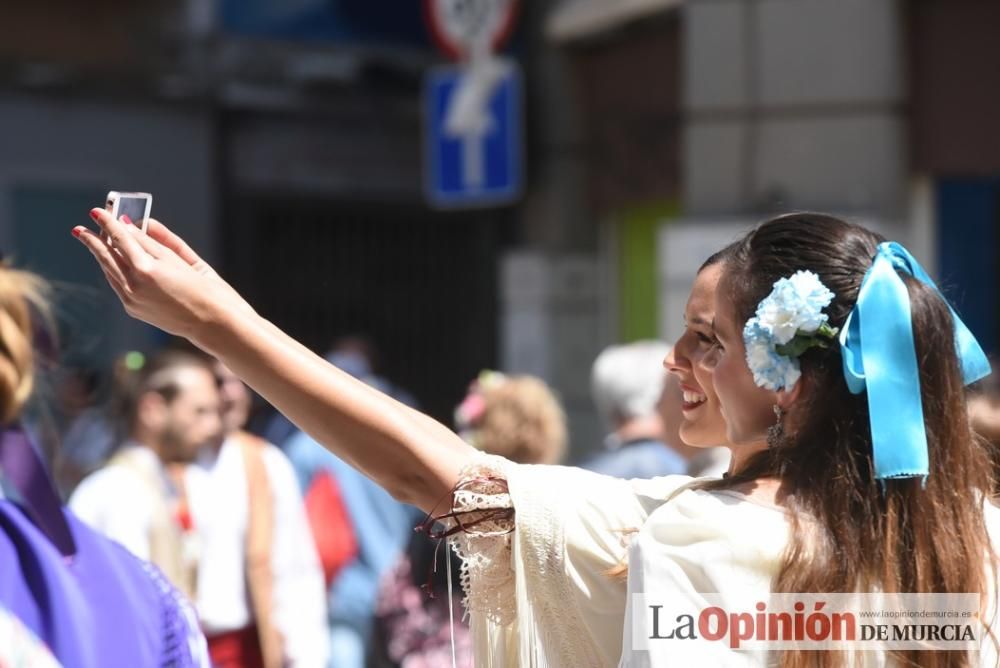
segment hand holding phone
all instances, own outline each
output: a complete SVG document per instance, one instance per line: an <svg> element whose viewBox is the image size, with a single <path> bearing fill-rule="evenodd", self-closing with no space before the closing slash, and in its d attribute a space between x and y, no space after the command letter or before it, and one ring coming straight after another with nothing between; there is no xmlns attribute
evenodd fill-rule
<svg viewBox="0 0 1000 668"><path fill-rule="evenodd" d="M125 216L144 233L146 232L151 211L152 195L148 193L110 191L107 196L105 209L110 212L115 220L119 220Z"/></svg>

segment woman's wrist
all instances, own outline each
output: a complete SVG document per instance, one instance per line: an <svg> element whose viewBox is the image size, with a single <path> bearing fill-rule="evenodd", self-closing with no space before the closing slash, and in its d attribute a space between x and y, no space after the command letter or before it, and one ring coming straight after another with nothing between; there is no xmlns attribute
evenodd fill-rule
<svg viewBox="0 0 1000 668"><path fill-rule="evenodd" d="M242 321L259 318L255 311L241 298L234 299L231 295L225 295L222 300L208 295L207 304L198 317L193 318L190 330L183 335L201 349L217 357L227 346L232 344L238 333Z"/></svg>

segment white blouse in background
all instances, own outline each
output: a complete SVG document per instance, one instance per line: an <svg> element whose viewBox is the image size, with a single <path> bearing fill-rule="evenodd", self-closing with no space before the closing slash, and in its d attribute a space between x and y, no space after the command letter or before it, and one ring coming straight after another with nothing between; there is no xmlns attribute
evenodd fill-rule
<svg viewBox="0 0 1000 668"><path fill-rule="evenodd" d="M242 450L234 440L227 440L217 455L208 455L190 468L186 477L188 496L195 527L200 537L199 568L196 608L207 635L242 629L252 622L246 571L246 536L249 518L247 475ZM286 660L290 666L322 668L326 664L328 652L325 588L320 564L293 469L284 454L273 445L267 444L262 454L274 505L274 534L271 554L274 604L274 622L283 637Z"/></svg>
<svg viewBox="0 0 1000 668"><path fill-rule="evenodd" d="M253 623L246 574L246 535L249 517L247 476L241 449L235 442L227 441L218 453L207 454L185 470L184 483L197 539L198 581L195 604L203 630L209 635L239 630ZM274 621L283 637L286 660L291 667L324 668L329 652L326 619L326 597L323 575L294 472L283 453L269 443L262 454L274 503L274 533L272 551ZM163 490L149 490L147 480L124 466L108 466L88 476L75 491L68 505L88 525L122 544L139 558L150 559L150 532L157 506L154 498L157 493L176 496L177 492L154 451L130 442L137 459L162 482Z"/></svg>
<svg viewBox="0 0 1000 668"><path fill-rule="evenodd" d="M677 643L650 643L650 650L632 648L632 620L626 605L632 594L686 597L700 602L699 592L717 593L744 601L760 596L766 601L788 537L788 522L781 507L759 503L738 492L687 489L694 479L684 476L625 481L570 467L515 464L499 457L484 456L464 472L455 500L455 511L514 508L514 530L504 534L509 522L486 522L475 527L486 534L458 533L450 541L463 560L462 573L478 667L514 666L583 668L593 666L763 666L775 662L776 654L731 651L697 642L689 651ZM865 651L865 665L884 665L882 654ZM610 573L628 562L627 580Z"/></svg>
<svg viewBox="0 0 1000 668"><path fill-rule="evenodd" d="M120 543L140 559L149 560L151 556L150 536L161 502L157 499L176 499L177 493L156 453L148 447L129 441L122 445L122 450L130 452L136 465L146 471L145 477L129 467L107 465L86 477L73 492L68 504L70 510L93 529ZM160 481L160 489L152 489L148 483L152 480Z"/></svg>

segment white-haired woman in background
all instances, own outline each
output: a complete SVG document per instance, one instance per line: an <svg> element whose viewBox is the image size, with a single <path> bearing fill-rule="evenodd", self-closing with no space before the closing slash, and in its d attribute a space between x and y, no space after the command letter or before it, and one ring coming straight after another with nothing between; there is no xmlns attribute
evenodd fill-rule
<svg viewBox="0 0 1000 668"><path fill-rule="evenodd" d="M720 476L728 467L728 452L723 448L695 448L684 443L679 434L682 417L682 391L678 376L666 373L662 363L671 350L671 346L659 340L643 340L605 348L594 361L591 373L591 391L599 414L608 432L604 442L605 451L583 462L583 467L596 472L624 479L643 478L680 474Z"/></svg>

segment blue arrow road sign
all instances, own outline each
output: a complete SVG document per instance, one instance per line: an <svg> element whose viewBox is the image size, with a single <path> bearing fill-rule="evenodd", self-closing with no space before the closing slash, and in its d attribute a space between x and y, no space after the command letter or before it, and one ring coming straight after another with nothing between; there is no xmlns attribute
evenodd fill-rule
<svg viewBox="0 0 1000 668"><path fill-rule="evenodd" d="M458 131L449 128L446 120L465 70L457 67L440 67L432 69L425 80L424 93L425 117L425 189L431 205L444 208L470 208L510 203L520 196L523 184L522 147L522 77L517 64L510 62L502 79L496 86L482 110L482 123L472 123Z"/></svg>

